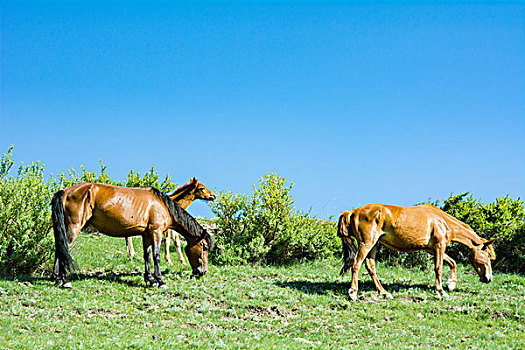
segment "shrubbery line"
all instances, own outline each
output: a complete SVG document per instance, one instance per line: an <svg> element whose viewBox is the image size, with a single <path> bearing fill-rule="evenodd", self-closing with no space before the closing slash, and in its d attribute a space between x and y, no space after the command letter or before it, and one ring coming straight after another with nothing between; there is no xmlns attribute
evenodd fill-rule
<svg viewBox="0 0 525 350"><path fill-rule="evenodd" d="M336 235L336 223L321 220L310 214L295 210L292 194L293 183L287 184L285 179L275 174L267 174L260 179L251 196L219 190L217 200L210 204L215 217L217 246L211 256L212 262L220 264L269 263L279 264L341 255L340 242ZM129 186L152 186L165 191L174 190L176 186L167 175L161 183L154 167L142 176L131 170L125 183L114 182L108 175L102 161L100 173L89 172L81 165L82 175L72 169L56 177L44 178L44 164L32 163L28 166L20 165L17 175L9 175L14 163L11 158L13 147L0 160L0 275L31 274L41 270L53 256L54 246L50 215L50 200L55 191L83 181ZM484 204L473 198L468 192L452 196L442 202L430 202L469 225L484 238L499 238L496 248L497 258L494 268L505 271L525 272L525 209L521 199L514 200L508 197L497 198L494 203ZM388 264L400 264L408 267L429 268L432 260L423 253L401 254L385 249L379 249L378 260ZM465 261L461 247L453 245L446 251L450 256L461 262Z"/></svg>

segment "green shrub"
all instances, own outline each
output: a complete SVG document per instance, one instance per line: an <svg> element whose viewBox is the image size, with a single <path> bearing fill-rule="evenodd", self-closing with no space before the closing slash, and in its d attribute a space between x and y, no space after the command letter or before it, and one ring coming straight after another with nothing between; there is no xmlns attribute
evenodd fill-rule
<svg viewBox="0 0 525 350"><path fill-rule="evenodd" d="M322 220L313 217L306 213L302 213L296 212L292 219L292 224L287 236L284 236L280 244L276 246L275 250L278 254L270 255L270 260L282 263L297 260L313 260L318 258L339 257L342 255L341 248L341 242L336 233L337 227L336 223Z"/></svg>
<svg viewBox="0 0 525 350"><path fill-rule="evenodd" d="M402 266L411 269L418 269L429 272L434 270L434 258L430 255L423 251L419 251L408 253L404 253L391 250L379 244L378 251L376 256L376 260L380 263L386 266Z"/></svg>
<svg viewBox="0 0 525 350"><path fill-rule="evenodd" d="M495 269L503 271L525 273L525 211L524 204L520 199L514 200L508 196L496 199L496 201L482 207L487 222L485 226L485 232L487 237L499 239L495 242L496 258L494 264Z"/></svg>
<svg viewBox="0 0 525 350"><path fill-rule="evenodd" d="M497 243L496 255L497 257L494 263L494 268L501 271L508 272L515 272L523 274L525 273L525 224L518 227L513 235L509 235L500 239Z"/></svg>
<svg viewBox="0 0 525 350"><path fill-rule="evenodd" d="M171 192L177 188L177 183L172 183L168 174L162 182L159 181L159 174L155 170L153 165L151 170L145 173L141 179L140 172L135 172L132 169L128 174L128 178L123 186L130 187L151 186L163 192Z"/></svg>
<svg viewBox="0 0 525 350"><path fill-rule="evenodd" d="M252 196L234 194L228 191L218 191L218 199L214 202L210 203L212 210L217 217L216 248L211 258L218 264L266 263L285 263L297 260L307 260L339 254L340 249L334 223L324 222L312 217L308 214L297 212L294 208L291 193L293 183L287 186L285 179L273 174L267 174L259 180L259 187L254 186L254 192Z"/></svg>
<svg viewBox="0 0 525 350"><path fill-rule="evenodd" d="M83 165L80 166L83 174L79 174L74 168L68 169L68 177L63 173L58 176L58 182L57 189L63 189L78 183L85 182L101 183L119 186L133 187L150 186L154 187L164 192L174 191L177 187L177 184L172 182L168 174L162 182L159 181L160 176L155 170L154 166L141 177L141 174L132 170L128 173L128 178L124 183L113 181L106 171L107 168L100 159L100 173L98 174L94 171L87 171Z"/></svg>
<svg viewBox="0 0 525 350"><path fill-rule="evenodd" d="M54 241L52 229L49 204L54 190L54 182L45 182L43 174L44 166L39 163L33 163L28 166L21 165L16 176L8 175L14 163L11 159L12 148L2 157L0 165L0 275L9 276L24 274L33 274L43 267L44 263L54 254Z"/></svg>

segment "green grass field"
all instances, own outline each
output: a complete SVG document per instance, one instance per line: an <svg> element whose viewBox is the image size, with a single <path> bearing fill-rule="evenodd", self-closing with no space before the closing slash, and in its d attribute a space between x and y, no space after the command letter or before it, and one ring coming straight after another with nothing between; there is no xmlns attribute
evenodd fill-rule
<svg viewBox="0 0 525 350"><path fill-rule="evenodd" d="M503 349L522 348L525 337L525 276L496 273L492 284L481 284L470 266L460 266L458 288L445 300L434 295L434 273L378 266L378 274L385 286L394 296L394 300L378 299L364 267L361 272L359 302L348 302L347 292L349 276L338 277L341 264L338 260L320 261L283 267L238 266L210 267L209 273L202 279L192 279L190 269L176 262L172 268L162 261L163 277L170 289L146 288L141 275L144 271L140 239L133 239L138 256L133 260L126 258L125 240L90 234L81 234L72 251L81 270L78 279L72 276L73 289L57 289L47 277L16 280L0 279L0 348L31 349L135 348L139 349L194 348L208 349L213 348L327 348L331 349L442 348Z"/></svg>

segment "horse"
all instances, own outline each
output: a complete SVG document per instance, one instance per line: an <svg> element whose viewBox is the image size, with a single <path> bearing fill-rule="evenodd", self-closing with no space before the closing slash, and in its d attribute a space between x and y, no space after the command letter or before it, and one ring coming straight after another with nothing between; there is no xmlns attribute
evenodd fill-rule
<svg viewBox="0 0 525 350"><path fill-rule="evenodd" d="M338 223L338 236L342 239L343 253L343 266L341 270L341 276L351 269L352 275L349 296L351 301L357 301L358 283L358 273L363 261L380 295L391 299L392 295L385 290L378 279L375 269L375 259L378 242L392 250L403 252L412 252L422 250L434 256L436 283L436 291L439 296L448 297L444 290L441 281L443 260L451 267L451 276L447 283L448 292L454 290L458 281L455 261L445 253L445 249L452 241L460 243L470 248L469 261L477 273L481 282L490 283L492 279L491 260L495 260L495 253L492 245L495 239L487 240L478 236L471 227L434 206L428 205L420 205L412 207L406 207L376 204L369 204L359 208L341 213ZM355 238L357 243L356 247L351 237Z"/></svg>
<svg viewBox="0 0 525 350"><path fill-rule="evenodd" d="M195 178L191 178L190 182L178 188L171 194L167 196L175 201L182 209L186 210L193 201L197 199L208 201L214 201L216 198L215 194L207 188ZM178 233L175 231L168 229L164 234L165 249L164 256L166 261L171 265L173 265L170 255L169 247L171 239L173 239L179 261L184 265L186 264L181 251L180 239ZM131 237L126 237L126 241L128 256L132 257L136 254L133 246Z"/></svg>
<svg viewBox="0 0 525 350"><path fill-rule="evenodd" d="M160 269L160 246L163 233L168 229L174 229L181 233L187 241L185 251L194 275L203 276L208 271L208 251L213 248L213 239L203 227L171 198L152 187L140 187L132 188L84 182L56 192L52 200L52 218L55 241L55 266L53 276L57 286L71 287L71 283L67 280L67 272L78 269L69 252L69 245L74 241L82 227L88 224L103 234L114 237L142 236L144 252L145 267L144 280L147 285L165 288ZM154 272L152 277L150 262L153 254Z"/></svg>

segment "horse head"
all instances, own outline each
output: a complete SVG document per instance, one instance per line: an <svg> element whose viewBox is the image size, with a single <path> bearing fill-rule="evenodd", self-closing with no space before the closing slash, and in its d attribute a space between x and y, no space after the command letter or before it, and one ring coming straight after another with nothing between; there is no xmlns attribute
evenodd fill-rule
<svg viewBox="0 0 525 350"><path fill-rule="evenodd" d="M185 250L187 256L194 275L196 275L200 277L206 274L208 270L208 253L213 247L213 240L212 236L208 232L202 237L198 238L194 237L185 237L187 244Z"/></svg>
<svg viewBox="0 0 525 350"><path fill-rule="evenodd" d="M491 260L495 260L495 253L492 244L496 240L494 239L488 241L484 240L482 244L477 246L473 246L469 255L469 261L474 268L480 278L480 281L484 283L490 283L492 279L492 275Z"/></svg>
<svg viewBox="0 0 525 350"><path fill-rule="evenodd" d="M209 201L213 201L216 199L216 195L211 191L208 189L201 183L195 178L192 178L190 182L194 189L193 192L195 196L195 199L199 199Z"/></svg>

